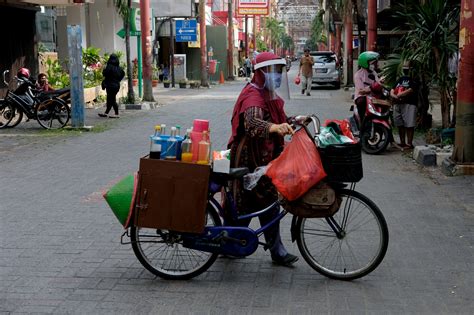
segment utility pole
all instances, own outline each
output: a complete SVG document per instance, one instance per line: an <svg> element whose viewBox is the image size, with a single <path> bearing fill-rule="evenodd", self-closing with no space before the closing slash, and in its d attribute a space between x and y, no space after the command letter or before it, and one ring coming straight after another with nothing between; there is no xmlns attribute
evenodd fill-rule
<svg viewBox="0 0 474 315"><path fill-rule="evenodd" d="M71 88L71 122L72 128L84 128L84 93L83 80L82 57L82 49L80 48L82 44L82 34L80 25L68 25L67 28L68 39L69 61Z"/></svg>
<svg viewBox="0 0 474 315"><path fill-rule="evenodd" d="M377 47L376 48L377 40L377 1L375 0L368 0L368 27L367 46L367 50L374 51L376 51Z"/></svg>
<svg viewBox="0 0 474 315"><path fill-rule="evenodd" d="M228 0L228 79L230 80L234 80L234 73L233 68L234 70L233 59L233 47L234 43L233 34L233 0Z"/></svg>
<svg viewBox="0 0 474 315"><path fill-rule="evenodd" d="M201 70L201 85L207 87L209 86L208 78L207 63L207 52L206 25L205 4L205 0L199 0L199 15L200 25L199 23L200 31L200 36Z"/></svg>
<svg viewBox="0 0 474 315"><path fill-rule="evenodd" d="M142 49L143 70L144 88L143 101L154 101L152 89L152 81L151 83L152 75L152 41L150 19L150 0L140 0L140 14Z"/></svg>
<svg viewBox="0 0 474 315"><path fill-rule="evenodd" d="M174 33L174 28L173 23L174 19L172 17L170 20L170 66L171 80L171 84L174 89L175 85L175 81L174 62L174 48L175 44Z"/></svg>
<svg viewBox="0 0 474 315"><path fill-rule="evenodd" d="M248 17L249 16L245 15L244 23L245 31L245 55L247 58L249 53L248 44Z"/></svg>
<svg viewBox="0 0 474 315"><path fill-rule="evenodd" d="M459 43L459 52L461 56L460 61L457 85L458 85L455 138L455 144L453 153L451 158L453 162L458 164L462 170L460 173L474 175L474 90L472 87L472 79L474 76L474 19L470 11L474 6L474 0L462 0L461 5Z"/></svg>
<svg viewBox="0 0 474 315"><path fill-rule="evenodd" d="M353 61L352 57L353 51L352 47L353 37L352 33L353 33L352 13L351 9L351 14L347 14L346 16L345 27L345 51L344 49L346 64L346 70L347 68L346 75L347 73L346 81L346 85L350 87L353 83ZM360 42L360 37L359 40Z"/></svg>

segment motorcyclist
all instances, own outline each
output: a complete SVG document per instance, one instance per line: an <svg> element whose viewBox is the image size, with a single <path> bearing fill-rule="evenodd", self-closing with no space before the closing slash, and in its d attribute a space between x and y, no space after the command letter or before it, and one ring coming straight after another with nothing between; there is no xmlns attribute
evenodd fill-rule
<svg viewBox="0 0 474 315"><path fill-rule="evenodd" d="M366 95L371 93L371 85L375 82L380 83L380 79L378 77L376 72L379 56L378 52L371 51L367 51L360 54L358 59L358 63L359 69L354 75L355 92L354 99L361 120L362 122L365 115L366 103Z"/></svg>

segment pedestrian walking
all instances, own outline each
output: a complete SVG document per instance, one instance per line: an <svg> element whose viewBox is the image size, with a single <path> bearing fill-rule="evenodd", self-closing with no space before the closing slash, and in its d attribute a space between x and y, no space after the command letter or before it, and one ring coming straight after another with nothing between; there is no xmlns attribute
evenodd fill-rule
<svg viewBox="0 0 474 315"><path fill-rule="evenodd" d="M313 57L311 56L310 55L310 51L308 48L304 49L304 56L301 57L299 70L298 75L302 77L302 92L303 96L306 92L307 97L308 96L312 95L310 94L312 83L312 79L313 71L312 67L314 63Z"/></svg>
<svg viewBox="0 0 474 315"><path fill-rule="evenodd" d="M106 88L107 98L106 109L104 113L99 113L99 116L102 117L119 118L118 103L117 105L116 96L120 88L120 82L125 76L124 70L120 67L118 58L116 54L111 54L107 62L107 64L103 72L104 79L102 83L102 88ZM109 115L109 113L113 107L115 115Z"/></svg>
<svg viewBox="0 0 474 315"><path fill-rule="evenodd" d="M400 139L399 147L410 149L414 148L413 144L414 132L416 124L416 117L418 98L418 82L412 78L410 64L409 62L404 62L402 70L402 75L398 80L394 88L390 90L390 95L396 103L394 107L394 124L398 127Z"/></svg>
<svg viewBox="0 0 474 315"><path fill-rule="evenodd" d="M284 136L293 133L293 129L288 123L288 119L283 108L285 102L276 92L282 83L289 83L281 78L287 75L285 69L285 60L270 52L263 52L257 56L252 80L244 88L240 94L233 111L232 120L232 135L227 146L231 149L231 167L247 167L253 172L257 167L267 165L283 151ZM244 190L242 182L238 180L234 181L232 188L233 195L240 215L250 213L254 210L266 208L278 199L278 193L268 177L262 177L255 188L250 191ZM298 257L288 253L283 244L280 237L279 225L278 223L263 233L269 246L273 262L280 265L289 266L298 260ZM277 216L280 210L276 209L259 217L261 226L265 226ZM279 91L286 91L283 87ZM243 224L249 225L250 221Z"/></svg>

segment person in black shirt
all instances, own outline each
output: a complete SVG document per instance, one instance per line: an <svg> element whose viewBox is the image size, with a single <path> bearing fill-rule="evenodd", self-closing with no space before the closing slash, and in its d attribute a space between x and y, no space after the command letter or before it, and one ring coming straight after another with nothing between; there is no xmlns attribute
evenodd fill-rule
<svg viewBox="0 0 474 315"><path fill-rule="evenodd" d="M400 139L400 143L399 146L406 149L413 149L413 140L416 121L416 116L418 97L418 84L410 75L410 64L405 62L402 69L403 75L398 80L394 88L390 91L390 95L396 103L394 107L394 124L398 127Z"/></svg>
<svg viewBox="0 0 474 315"><path fill-rule="evenodd" d="M118 58L116 54L111 54L108 61L106 66L103 72L104 79L102 85L106 89L107 95L106 109L105 113L99 113L99 116L102 117L119 118L118 105L116 100L116 96L120 88L120 82L125 76L124 70L120 67ZM108 115L113 106L115 115Z"/></svg>

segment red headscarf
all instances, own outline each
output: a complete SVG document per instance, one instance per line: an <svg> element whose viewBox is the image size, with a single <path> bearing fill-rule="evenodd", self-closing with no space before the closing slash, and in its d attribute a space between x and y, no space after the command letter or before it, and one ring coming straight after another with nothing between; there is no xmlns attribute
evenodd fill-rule
<svg viewBox="0 0 474 315"><path fill-rule="evenodd" d="M251 82L244 87L239 96L234 107L231 121L232 125L232 134L229 140L228 147L236 140L241 115L249 108L254 107L258 107L269 113L273 123L280 124L286 122L286 115L283 108L284 106L284 101L279 96L277 99L271 100L270 94L267 89L264 88L265 80L263 72L259 69L255 71ZM264 62L268 60L281 59L275 54L268 52L258 54L256 58L256 63Z"/></svg>

